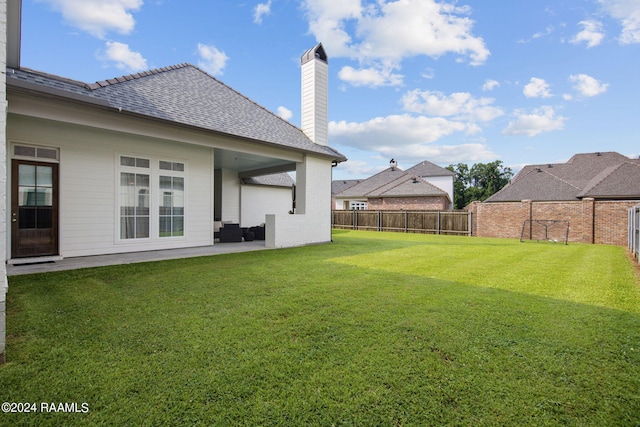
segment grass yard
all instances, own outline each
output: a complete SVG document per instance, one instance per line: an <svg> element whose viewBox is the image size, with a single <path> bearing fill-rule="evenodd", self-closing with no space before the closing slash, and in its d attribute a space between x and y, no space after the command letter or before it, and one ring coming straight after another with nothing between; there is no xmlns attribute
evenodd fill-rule
<svg viewBox="0 0 640 427"><path fill-rule="evenodd" d="M636 426L640 424L640 285L624 247L522 243L512 240L346 231L335 231L333 244L151 263L12 277L8 296L7 364L0 368L0 400L11 402L74 402L88 405L87 413L0 413L0 425L216 425L356 426L503 425Z"/></svg>

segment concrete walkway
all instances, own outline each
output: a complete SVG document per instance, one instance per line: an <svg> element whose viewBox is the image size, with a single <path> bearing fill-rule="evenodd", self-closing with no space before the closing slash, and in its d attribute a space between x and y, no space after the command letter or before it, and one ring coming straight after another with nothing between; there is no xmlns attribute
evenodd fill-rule
<svg viewBox="0 0 640 427"><path fill-rule="evenodd" d="M226 243L217 243L212 246L140 252L92 256L67 258L52 262L16 265L7 264L7 276L38 273L95 267L175 259L232 253L262 250L266 250L265 241L252 241L250 242Z"/></svg>

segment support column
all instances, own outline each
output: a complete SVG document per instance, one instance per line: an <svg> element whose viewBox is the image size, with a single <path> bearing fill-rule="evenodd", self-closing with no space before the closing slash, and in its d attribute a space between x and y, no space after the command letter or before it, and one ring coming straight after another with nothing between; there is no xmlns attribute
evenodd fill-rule
<svg viewBox="0 0 640 427"><path fill-rule="evenodd" d="M528 229L522 230L523 234L522 238L526 236L527 240L532 238L532 221L531 223L532 217L532 200L522 200L521 203L522 210L521 211L521 220L522 218L521 224L525 225L525 221L529 221Z"/></svg>
<svg viewBox="0 0 640 427"><path fill-rule="evenodd" d="M584 243L588 243L593 244L595 241L594 231L595 221L595 200L592 198L582 198L582 227L583 235L582 240Z"/></svg>

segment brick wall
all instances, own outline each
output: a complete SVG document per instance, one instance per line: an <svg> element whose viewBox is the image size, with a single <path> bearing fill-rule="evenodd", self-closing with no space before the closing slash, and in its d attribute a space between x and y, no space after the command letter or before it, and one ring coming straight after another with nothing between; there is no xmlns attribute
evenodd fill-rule
<svg viewBox="0 0 640 427"><path fill-rule="evenodd" d="M638 204L638 200L634 201L596 201L595 205L594 226L594 235L595 243L604 244L610 244L624 246L628 245L628 210Z"/></svg>
<svg viewBox="0 0 640 427"><path fill-rule="evenodd" d="M392 198L382 198L368 199L368 209L371 210L446 210L448 202L446 197L442 196L436 197L414 197Z"/></svg>
<svg viewBox="0 0 640 427"><path fill-rule="evenodd" d="M564 220L569 222L569 242L575 242L618 245L627 246L628 226L628 209L638 204L638 200L632 201L601 201L588 198L581 201L569 202L534 202L527 200L519 202L484 203L475 202L469 205L467 209L471 211L473 216L473 235L485 237L520 238L524 220Z"/></svg>

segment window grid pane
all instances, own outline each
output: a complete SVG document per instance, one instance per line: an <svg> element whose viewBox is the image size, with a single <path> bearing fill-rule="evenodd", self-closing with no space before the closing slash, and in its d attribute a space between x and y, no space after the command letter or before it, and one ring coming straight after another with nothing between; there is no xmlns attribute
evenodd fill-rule
<svg viewBox="0 0 640 427"><path fill-rule="evenodd" d="M180 177L164 176L160 176L159 182L161 191L159 211L159 215L160 237L184 236L184 178Z"/></svg>
<svg viewBox="0 0 640 427"><path fill-rule="evenodd" d="M120 182L120 201L121 231L120 235L121 239L149 238L149 195L150 191L149 182L149 175L122 172Z"/></svg>

